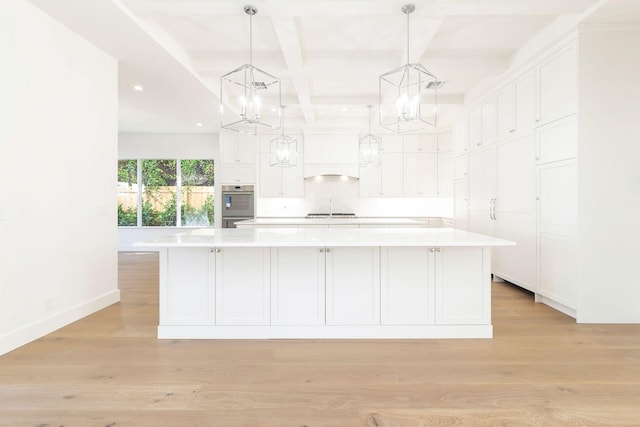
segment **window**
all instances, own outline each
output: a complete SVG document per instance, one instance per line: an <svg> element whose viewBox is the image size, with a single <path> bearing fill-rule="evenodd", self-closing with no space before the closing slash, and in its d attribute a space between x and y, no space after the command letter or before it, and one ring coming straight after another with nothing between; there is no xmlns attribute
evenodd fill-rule
<svg viewBox="0 0 640 427"><path fill-rule="evenodd" d="M213 160L180 160L181 180L181 216L182 224L186 226L209 226L214 224L214 172Z"/></svg>
<svg viewBox="0 0 640 427"><path fill-rule="evenodd" d="M118 160L118 226L214 226L214 161L209 159L182 160L164 159L143 159L139 160Z"/></svg>
<svg viewBox="0 0 640 427"><path fill-rule="evenodd" d="M176 191L177 187L176 174L176 160L141 160L142 172L142 226L177 226L176 217L177 208Z"/></svg>
<svg viewBox="0 0 640 427"><path fill-rule="evenodd" d="M118 160L118 191L117 195L118 207L118 226L137 226L138 198L138 187L137 164L137 160Z"/></svg>

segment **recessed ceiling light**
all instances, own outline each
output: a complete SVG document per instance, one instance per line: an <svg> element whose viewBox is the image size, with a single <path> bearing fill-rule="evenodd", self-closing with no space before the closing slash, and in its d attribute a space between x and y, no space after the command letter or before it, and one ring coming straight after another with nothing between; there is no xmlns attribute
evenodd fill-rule
<svg viewBox="0 0 640 427"><path fill-rule="evenodd" d="M197 124L196 122L196 126L201 127L203 126L203 123L198 122Z"/></svg>
<svg viewBox="0 0 640 427"><path fill-rule="evenodd" d="M138 84L137 84L133 86L133 88L135 91L139 91L140 92L144 90L143 86L142 86Z"/></svg>

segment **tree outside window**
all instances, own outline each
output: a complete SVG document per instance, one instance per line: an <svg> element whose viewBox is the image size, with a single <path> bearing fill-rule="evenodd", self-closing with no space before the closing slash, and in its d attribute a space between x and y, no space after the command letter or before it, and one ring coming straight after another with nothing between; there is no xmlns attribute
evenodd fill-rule
<svg viewBox="0 0 640 427"><path fill-rule="evenodd" d="M185 226L210 226L214 224L214 167L213 160L180 160L181 180L181 224Z"/></svg>

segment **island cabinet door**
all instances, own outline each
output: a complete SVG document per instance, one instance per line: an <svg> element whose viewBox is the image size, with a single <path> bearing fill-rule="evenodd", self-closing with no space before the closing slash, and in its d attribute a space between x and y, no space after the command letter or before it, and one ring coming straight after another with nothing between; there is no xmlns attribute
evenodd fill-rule
<svg viewBox="0 0 640 427"><path fill-rule="evenodd" d="M269 248L257 248L244 247L240 248L221 248L216 251L216 325L268 325L270 321L270 253Z"/></svg>
<svg viewBox="0 0 640 427"><path fill-rule="evenodd" d="M285 247L287 248L271 248L271 325L319 325L325 323L325 253L323 248Z"/></svg>
<svg viewBox="0 0 640 427"><path fill-rule="evenodd" d="M448 247L435 249L436 325L459 325L490 324L491 311L490 290L491 279L490 272L491 252L490 248L472 247Z"/></svg>
<svg viewBox="0 0 640 427"><path fill-rule="evenodd" d="M427 248L382 247L381 252L381 320L384 325L429 325L435 323L435 290L434 253Z"/></svg>
<svg viewBox="0 0 640 427"><path fill-rule="evenodd" d="M376 247L339 247L339 248L326 248L326 324L331 325L380 325L380 249Z"/></svg>
<svg viewBox="0 0 640 427"><path fill-rule="evenodd" d="M160 251L160 268L165 271L160 276L160 325L213 325L215 321L215 295L214 291L215 269L215 258L208 248L169 248Z"/></svg>

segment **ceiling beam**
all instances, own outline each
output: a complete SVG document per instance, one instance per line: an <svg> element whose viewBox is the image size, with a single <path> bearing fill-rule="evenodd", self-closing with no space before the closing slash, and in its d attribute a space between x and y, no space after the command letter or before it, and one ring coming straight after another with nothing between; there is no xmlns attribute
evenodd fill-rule
<svg viewBox="0 0 640 427"><path fill-rule="evenodd" d="M311 124L315 121L315 117L311 103L310 96L310 91L305 73L302 52L294 18L273 18L272 21L275 32L289 71L289 76L293 83L300 105L302 108L306 121Z"/></svg>
<svg viewBox="0 0 640 427"><path fill-rule="evenodd" d="M560 15L581 13L593 4L593 0L458 0L454 1L444 0L411 0L416 6L416 16L433 17L476 15ZM355 17L370 16L390 16L397 13L402 3L386 0L268 0L253 0L251 3L259 8L261 14L274 17L294 17L351 16ZM149 0L124 0L123 2L133 11L140 16L177 15L230 16L243 14L242 8L238 6L237 0L173 0L169 1Z"/></svg>

